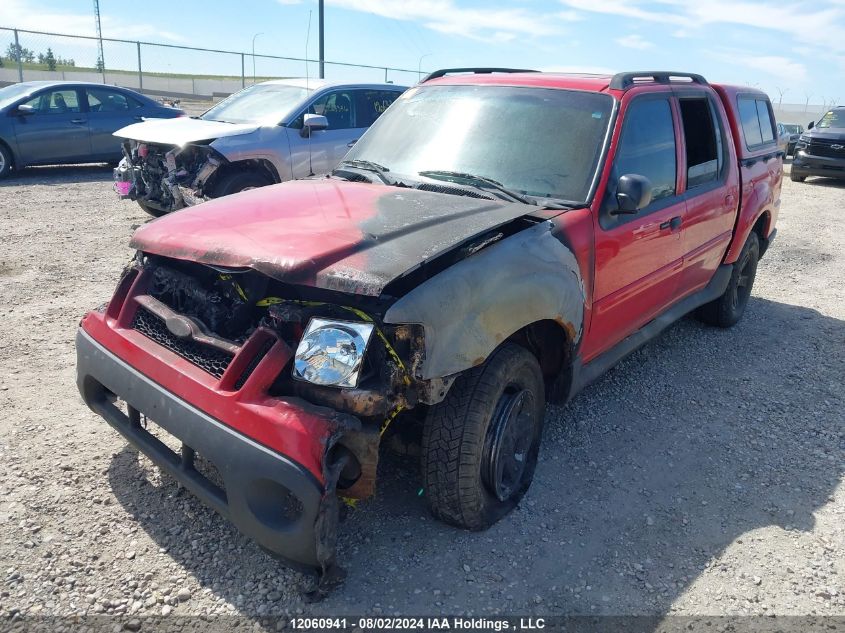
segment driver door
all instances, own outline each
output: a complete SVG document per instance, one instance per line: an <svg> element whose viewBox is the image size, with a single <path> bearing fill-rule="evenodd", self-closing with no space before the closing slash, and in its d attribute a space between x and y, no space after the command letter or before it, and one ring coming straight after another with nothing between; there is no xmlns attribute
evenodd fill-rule
<svg viewBox="0 0 845 633"><path fill-rule="evenodd" d="M586 362L606 351L651 320L673 303L678 293L683 264L683 251L681 237L685 208L683 197L679 195L678 170L678 126L672 94L668 92L633 97L624 108L622 132L617 146L606 194L595 221L596 247L594 298L589 337L581 352ZM652 201L633 215L618 215L615 193L617 179L626 174L638 174L648 178L653 186Z"/></svg>
<svg viewBox="0 0 845 633"><path fill-rule="evenodd" d="M35 112L25 115L15 115L13 124L17 143L22 161L25 164L90 160L91 148L87 113L82 106L79 92L76 88L60 87L43 91L23 103L33 107Z"/></svg>
<svg viewBox="0 0 845 633"><path fill-rule="evenodd" d="M347 89L329 91L316 98L308 107L287 129L291 152L291 161L293 178L304 178L314 174L324 174L330 172L340 161L364 130L359 128L357 121L355 91ZM328 129L313 131L310 137L302 137L302 125L303 117L306 113L322 115L328 119Z"/></svg>

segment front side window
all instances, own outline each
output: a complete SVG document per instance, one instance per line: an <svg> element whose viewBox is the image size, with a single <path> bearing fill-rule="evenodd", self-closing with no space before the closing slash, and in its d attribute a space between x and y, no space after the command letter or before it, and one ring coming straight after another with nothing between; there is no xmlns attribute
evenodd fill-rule
<svg viewBox="0 0 845 633"><path fill-rule="evenodd" d="M622 175L631 174L645 176L652 184L652 204L662 199L676 195L676 141L671 107L668 99L649 99L637 99L628 107L615 160L610 189L615 189L615 183ZM608 192L615 200L615 191Z"/></svg>
<svg viewBox="0 0 845 633"><path fill-rule="evenodd" d="M362 126L357 125L355 120L354 95L353 91L334 91L322 96L314 101L307 110L308 113L326 116L329 130L348 129ZM301 116L296 122L301 127Z"/></svg>
<svg viewBox="0 0 845 633"><path fill-rule="evenodd" d="M46 91L26 102L26 105L30 105L40 114L55 114L76 113L80 113L80 106L76 90L72 89Z"/></svg>

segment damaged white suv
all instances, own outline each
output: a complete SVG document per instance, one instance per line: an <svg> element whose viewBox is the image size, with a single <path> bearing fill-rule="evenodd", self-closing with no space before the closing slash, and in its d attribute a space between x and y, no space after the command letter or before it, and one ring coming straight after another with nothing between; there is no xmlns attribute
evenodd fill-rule
<svg viewBox="0 0 845 633"><path fill-rule="evenodd" d="M264 82L251 86L223 100L199 117L144 121L118 130L114 135L123 139L124 158L114 171L115 189L121 198L135 200L151 215L157 216L207 200L254 188L331 171L363 133L406 88L390 84L351 84L301 79L286 79Z"/></svg>

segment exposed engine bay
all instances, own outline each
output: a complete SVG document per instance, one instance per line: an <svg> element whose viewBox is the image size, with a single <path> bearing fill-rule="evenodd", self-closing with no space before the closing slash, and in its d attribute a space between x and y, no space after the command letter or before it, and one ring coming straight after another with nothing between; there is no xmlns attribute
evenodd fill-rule
<svg viewBox="0 0 845 633"><path fill-rule="evenodd" d="M345 321L364 321L374 323L377 332L367 348L357 387L342 389L332 388L293 379L290 371L282 372L271 389L271 393L304 397L315 404L330 406L364 418L380 419L398 406L409 409L418 402L413 376L422 360L422 328L414 325L386 325L381 322L380 308L374 305L344 306L335 301L320 301L313 297L304 297L295 287L276 281L252 270L220 269L200 264L147 255L142 266L150 272L148 294L178 314L192 319L202 332L241 347L260 328L271 330L292 349L296 349L310 321L315 318Z"/></svg>
<svg viewBox="0 0 845 633"><path fill-rule="evenodd" d="M163 145L128 140L123 143L124 158L114 172L115 189L121 198L135 200L152 209L165 213L203 202L210 197L215 175L221 165L227 163L226 159L208 145L189 144L182 147Z"/></svg>

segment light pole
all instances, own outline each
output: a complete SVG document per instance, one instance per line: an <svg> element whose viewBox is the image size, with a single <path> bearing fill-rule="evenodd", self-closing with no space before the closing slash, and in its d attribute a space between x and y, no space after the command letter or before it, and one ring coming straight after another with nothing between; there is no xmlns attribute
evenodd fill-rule
<svg viewBox="0 0 845 633"><path fill-rule="evenodd" d="M777 92L778 90L779 96L779 100L778 107L780 110L782 103L783 96L787 91L788 93L788 88L784 88L776 87Z"/></svg>
<svg viewBox="0 0 845 633"><path fill-rule="evenodd" d="M809 100L812 96L812 93L808 92L805 92L805 98L806 96L805 104L805 108L804 112L806 115L808 108Z"/></svg>
<svg viewBox="0 0 845 633"><path fill-rule="evenodd" d="M421 64L424 58L428 57L434 54L432 53L427 53L419 57L418 64L418 82L421 78Z"/></svg>
<svg viewBox="0 0 845 633"><path fill-rule="evenodd" d="M325 79L325 38L324 7L324 0L319 0L318 5L318 19L319 41L319 79Z"/></svg>
<svg viewBox="0 0 845 633"><path fill-rule="evenodd" d="M253 73L253 84L257 83L256 82L256 75L255 52L255 41L258 36L263 34L263 32L259 32L254 35L252 39L252 51Z"/></svg>

